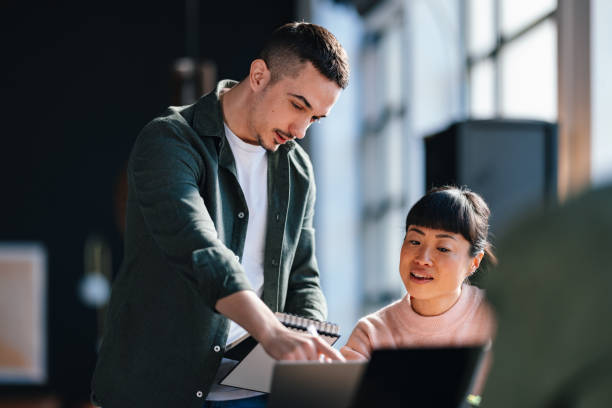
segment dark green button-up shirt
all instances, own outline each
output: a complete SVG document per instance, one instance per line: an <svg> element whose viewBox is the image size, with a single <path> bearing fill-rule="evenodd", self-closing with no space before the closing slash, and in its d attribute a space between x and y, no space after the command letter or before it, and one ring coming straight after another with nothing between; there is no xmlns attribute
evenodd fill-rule
<svg viewBox="0 0 612 408"><path fill-rule="evenodd" d="M145 127L135 142L128 166L129 186L124 260L113 287L103 341L93 379L93 398L105 407L201 407L221 360L229 328L229 319L215 312L214 307L219 299L250 287L239 260L244 248L249 211L238 182L234 158L225 136L219 94L221 88L233 86L232 82L222 81L216 91L203 97L193 105L169 109ZM319 283L319 275L315 257L313 221L315 190L312 166L306 153L295 142L288 142L273 153L268 152L268 215L264 262L264 285L262 299L274 311L283 311L322 319L326 318L326 305Z"/></svg>

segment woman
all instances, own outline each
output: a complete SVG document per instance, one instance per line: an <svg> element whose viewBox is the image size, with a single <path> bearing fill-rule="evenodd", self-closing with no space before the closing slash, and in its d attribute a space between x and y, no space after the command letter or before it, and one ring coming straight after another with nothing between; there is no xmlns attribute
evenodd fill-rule
<svg viewBox="0 0 612 408"><path fill-rule="evenodd" d="M491 212L484 200L477 194L465 188L447 186L431 190L412 207L406 219L406 236L401 250L399 272L407 292L405 297L360 320L341 352L348 360L369 359L373 349L386 348L435 346L467 346L487 343L495 332L493 315L485 300L483 291L467 282L468 278L477 270L485 256L495 263L488 239L488 219Z"/></svg>

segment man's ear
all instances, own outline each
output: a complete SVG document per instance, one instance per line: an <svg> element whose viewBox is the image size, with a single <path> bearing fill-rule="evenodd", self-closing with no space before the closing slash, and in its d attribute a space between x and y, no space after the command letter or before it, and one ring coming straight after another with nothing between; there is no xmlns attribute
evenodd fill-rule
<svg viewBox="0 0 612 408"><path fill-rule="evenodd" d="M249 77L249 82L251 89L255 92L259 91L265 88L269 82L271 78L271 73L266 63L263 59L256 59L251 63Z"/></svg>

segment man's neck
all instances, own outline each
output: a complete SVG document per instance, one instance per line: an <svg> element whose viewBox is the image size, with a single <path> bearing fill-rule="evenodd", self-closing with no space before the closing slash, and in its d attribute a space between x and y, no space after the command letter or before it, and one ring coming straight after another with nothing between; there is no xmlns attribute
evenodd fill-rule
<svg viewBox="0 0 612 408"><path fill-rule="evenodd" d="M251 144L257 144L256 139L249 137L249 132L247 120L249 106L251 106L251 97L250 90L247 82L243 81L233 87L222 92L220 98L224 122L236 136L245 142Z"/></svg>

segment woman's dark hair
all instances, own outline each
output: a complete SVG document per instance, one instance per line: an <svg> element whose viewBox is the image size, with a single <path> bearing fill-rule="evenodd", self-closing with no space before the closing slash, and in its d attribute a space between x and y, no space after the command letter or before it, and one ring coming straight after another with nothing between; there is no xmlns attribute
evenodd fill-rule
<svg viewBox="0 0 612 408"><path fill-rule="evenodd" d="M272 74L272 83L283 75L287 74L291 75L297 73L299 67L306 61L310 61L317 70L324 76L337 84L340 88L345 89L348 84L349 72L348 57L344 49L332 33L323 27L315 24L303 22L294 22L283 25L275 30L264 46L259 57L265 61Z"/></svg>
<svg viewBox="0 0 612 408"><path fill-rule="evenodd" d="M470 243L470 256L474 256L480 252L484 252L490 262L494 264L498 261L492 251L488 237L490 209L482 197L465 187L444 186L432 189L411 208L406 219L406 232L411 224L434 229L438 229L460 234Z"/></svg>

